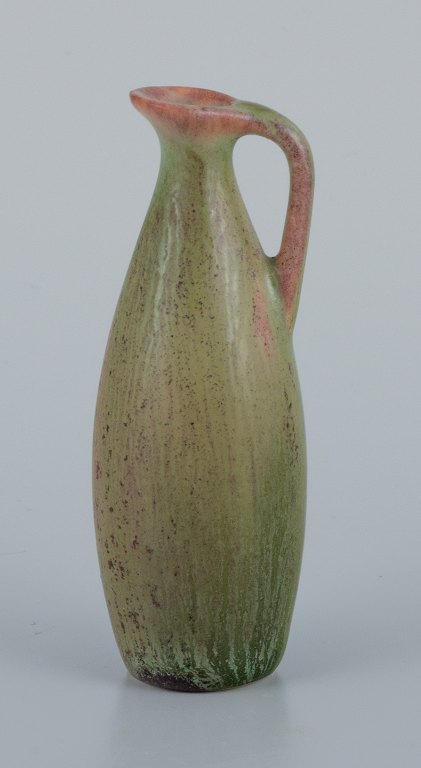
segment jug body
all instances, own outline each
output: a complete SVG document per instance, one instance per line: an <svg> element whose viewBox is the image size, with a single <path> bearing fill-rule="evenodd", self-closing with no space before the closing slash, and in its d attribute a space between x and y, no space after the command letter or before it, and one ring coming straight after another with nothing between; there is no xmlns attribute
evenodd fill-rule
<svg viewBox="0 0 421 768"><path fill-rule="evenodd" d="M162 157L157 185L123 286L107 344L95 416L93 467L95 521L101 574L114 633L127 669L138 679L175 690L208 691L234 687L265 676L277 667L286 645L298 583L304 535L306 468L303 414L289 324L279 280L279 264L264 255L240 196L232 167L232 150L237 136L231 134L202 139L187 136L178 129L177 136L161 135Z"/></svg>

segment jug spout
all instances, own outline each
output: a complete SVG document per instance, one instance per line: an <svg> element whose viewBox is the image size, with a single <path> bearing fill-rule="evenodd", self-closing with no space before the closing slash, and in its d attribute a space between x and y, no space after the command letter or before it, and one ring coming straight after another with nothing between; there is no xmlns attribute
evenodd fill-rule
<svg viewBox="0 0 421 768"><path fill-rule="evenodd" d="M236 107L239 102L234 98L226 94L211 90L191 87L173 86L165 87L146 87L130 91L130 97L133 105L153 124L159 135L175 138L184 136L189 142L194 138L206 140L226 135L238 138L243 131L239 130L239 123L241 116Z"/></svg>

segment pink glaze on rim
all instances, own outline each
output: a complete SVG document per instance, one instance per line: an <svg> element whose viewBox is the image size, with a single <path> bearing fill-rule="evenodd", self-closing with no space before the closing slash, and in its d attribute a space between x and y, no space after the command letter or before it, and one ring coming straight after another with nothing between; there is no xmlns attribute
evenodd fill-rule
<svg viewBox="0 0 421 768"><path fill-rule="evenodd" d="M134 90L129 94L135 106L145 103L146 101L161 105L166 105L170 108L178 107L183 108L203 108L212 109L231 106L236 100L232 97L226 94L211 90L199 88L178 86L161 86L157 87L146 87Z"/></svg>
<svg viewBox="0 0 421 768"><path fill-rule="evenodd" d="M178 86L154 86L136 89L130 92L130 98L134 106L159 129L172 133L176 128L187 134L209 136L224 132L231 133L242 133L240 126L248 118L237 109L240 101L226 94L211 90L199 88Z"/></svg>

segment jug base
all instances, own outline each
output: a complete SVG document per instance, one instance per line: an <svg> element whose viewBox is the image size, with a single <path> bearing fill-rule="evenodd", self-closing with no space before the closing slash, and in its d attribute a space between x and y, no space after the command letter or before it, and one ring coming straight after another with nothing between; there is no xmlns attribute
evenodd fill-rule
<svg viewBox="0 0 421 768"><path fill-rule="evenodd" d="M250 679L247 679L224 683L217 685L213 684L209 685L203 684L204 685L197 684L185 677L168 674L146 674L138 675L134 674L129 670L130 675L139 682L155 687L177 692L192 693L208 693L226 691L242 687L253 683L263 679L273 674L279 665L279 660L277 663L268 670L262 673L258 673Z"/></svg>

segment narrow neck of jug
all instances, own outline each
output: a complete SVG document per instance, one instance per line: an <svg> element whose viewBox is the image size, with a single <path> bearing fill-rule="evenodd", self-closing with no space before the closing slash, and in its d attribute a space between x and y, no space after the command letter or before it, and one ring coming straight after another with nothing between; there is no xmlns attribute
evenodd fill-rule
<svg viewBox="0 0 421 768"><path fill-rule="evenodd" d="M160 177L169 187L174 185L201 196L210 188L221 185L226 186L236 186L233 167L233 141L227 139L207 144L193 140L189 142L180 142L177 137L169 137L160 135L161 153Z"/></svg>

